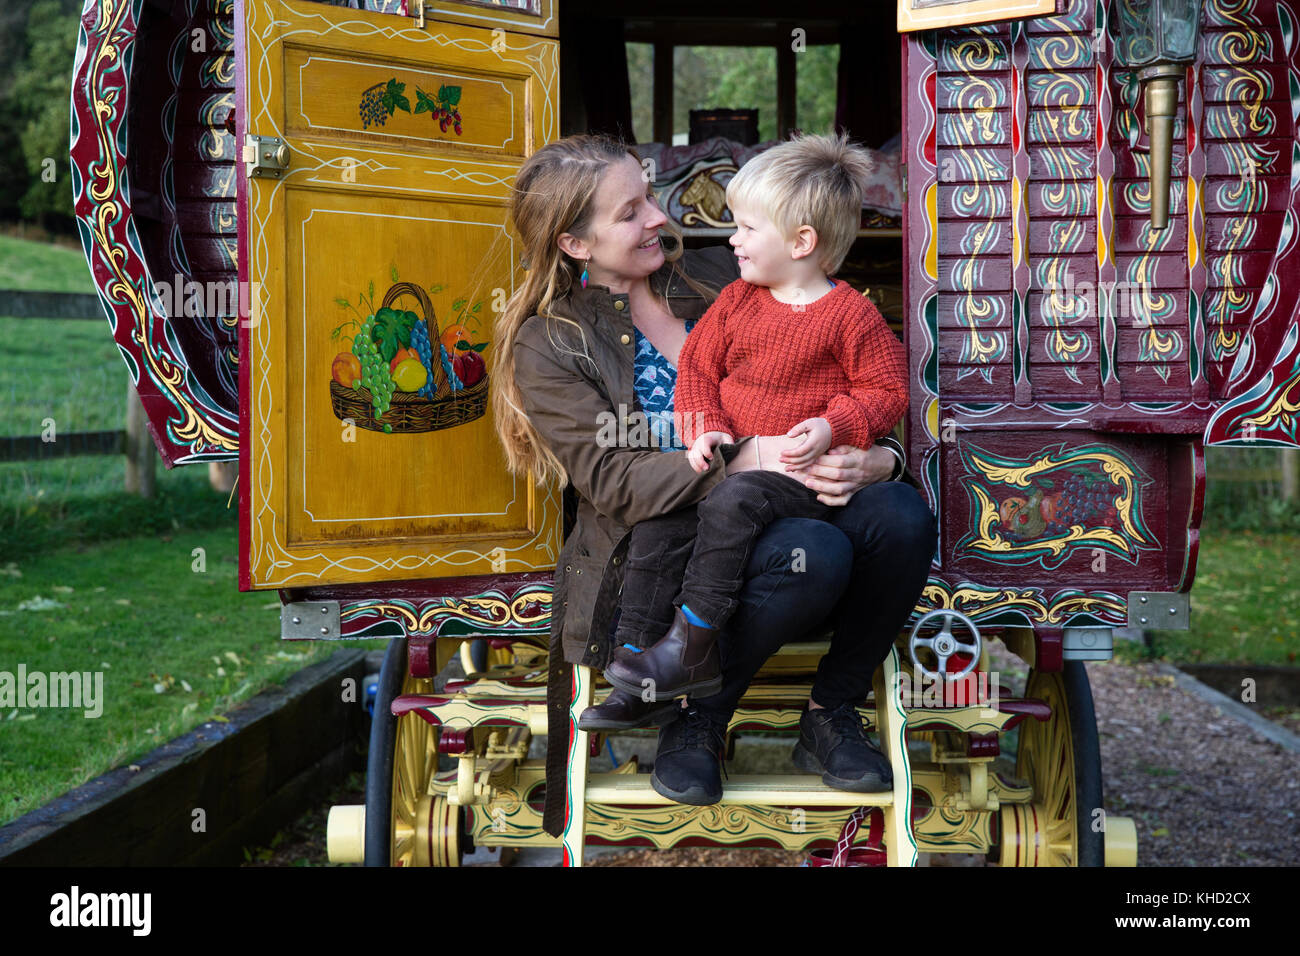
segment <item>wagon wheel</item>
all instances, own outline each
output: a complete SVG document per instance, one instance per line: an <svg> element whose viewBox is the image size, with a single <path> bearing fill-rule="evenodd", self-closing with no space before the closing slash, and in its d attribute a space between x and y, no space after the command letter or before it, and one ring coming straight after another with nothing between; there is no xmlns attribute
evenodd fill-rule
<svg viewBox="0 0 1300 956"><path fill-rule="evenodd" d="M1094 810L1102 807L1102 787L1099 742L1090 687L1083 662L1069 660L1061 673L1030 672L1024 696L1041 699L1051 707L1052 715L1046 723L1028 719L1021 725L1015 775L1033 784L1033 804L1003 805L1002 818L1002 865L1103 866L1104 834L1095 828Z"/></svg>
<svg viewBox="0 0 1300 956"><path fill-rule="evenodd" d="M394 718L391 713L391 701L400 694L430 693L433 681L409 676L405 641L391 641L382 666L371 733L366 792L366 840L365 861L368 866L410 866L459 865L460 810L448 806L444 796L429 794L429 786L437 769L437 729L413 712Z"/></svg>

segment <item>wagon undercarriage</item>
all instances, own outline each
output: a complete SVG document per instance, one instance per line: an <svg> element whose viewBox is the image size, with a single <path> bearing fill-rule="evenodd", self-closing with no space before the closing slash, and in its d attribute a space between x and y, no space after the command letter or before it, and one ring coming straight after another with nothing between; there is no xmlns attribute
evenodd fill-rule
<svg viewBox="0 0 1300 956"><path fill-rule="evenodd" d="M915 862L915 853L981 854L1000 866L1132 865L1137 854L1133 821L1101 811L1101 766L1091 696L1082 663L1071 660L1059 674L1031 671L1022 697L988 685L987 661L965 681L932 683L911 706L889 706L888 686L910 691L916 669L896 648L877 675L876 690L859 710L895 769L896 790L882 794L850 794L825 787L816 776L794 773L729 776L719 805L695 807L672 803L650 788L648 772L633 758L605 773L586 772L587 759L605 749L605 734L581 734L571 756L569 828L561 841L542 831L545 760L529 757L533 737L546 735L545 651L528 643L442 640L437 648L438 665L458 654L468 675L435 692L432 676L412 674L404 645L394 640L386 658L376 710L372 755L391 753L391 789L386 816L375 817L375 807L335 807L328 830L333 861L406 866L455 866L469 847L561 846L579 863L583 844L667 847L686 845L774 846L798 851L836 839L854 807L879 808L884 818L883 860L895 865ZM790 644L773 659L746 693L726 733L730 751L738 734L787 732L792 746L811 676L826 644ZM572 708L573 720L596 694L584 674ZM390 785L384 766L374 763L367 796ZM1015 752L1014 773L996 767L1004 743Z"/></svg>

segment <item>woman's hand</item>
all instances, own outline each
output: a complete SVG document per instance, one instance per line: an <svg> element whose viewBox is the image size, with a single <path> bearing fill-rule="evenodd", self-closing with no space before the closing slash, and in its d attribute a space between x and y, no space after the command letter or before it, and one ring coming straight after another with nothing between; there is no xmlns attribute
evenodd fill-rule
<svg viewBox="0 0 1300 956"><path fill-rule="evenodd" d="M804 482L807 487L818 492L818 500L826 505L839 506L846 505L856 491L871 484L888 479L893 471L897 460L892 452L877 445L866 451L850 446L843 445L832 448L811 465L801 469L779 469Z"/></svg>

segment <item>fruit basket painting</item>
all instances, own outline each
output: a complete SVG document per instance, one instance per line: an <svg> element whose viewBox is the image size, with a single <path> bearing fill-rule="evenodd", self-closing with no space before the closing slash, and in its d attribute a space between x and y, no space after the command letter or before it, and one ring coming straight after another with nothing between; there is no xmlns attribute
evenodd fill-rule
<svg viewBox="0 0 1300 956"><path fill-rule="evenodd" d="M488 378L482 353L490 343L479 339L481 300L470 305L466 298L457 298L452 307L455 316L444 329L439 327L429 293L439 294L444 286L434 285L427 291L415 283L398 281L396 268L391 269L392 284L376 307L374 281L355 304L341 296L335 302L355 315L331 332L331 338L351 342L350 350L337 353L332 362L329 386L332 410L340 420L350 420L360 428L388 434L418 433L440 430L471 422L485 415L488 393Z"/></svg>

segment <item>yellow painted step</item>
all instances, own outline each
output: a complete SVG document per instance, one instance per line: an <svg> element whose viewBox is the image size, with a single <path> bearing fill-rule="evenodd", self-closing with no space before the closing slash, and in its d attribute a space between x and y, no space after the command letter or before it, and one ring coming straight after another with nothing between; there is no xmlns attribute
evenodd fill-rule
<svg viewBox="0 0 1300 956"><path fill-rule="evenodd" d="M871 806L885 807L893 805L893 792L853 793L825 787L818 776L808 774L788 774L784 775L748 775L734 777L724 782L721 804L760 806ZM654 791L650 783L650 774L589 774L585 795L585 802L608 805L662 805L676 803Z"/></svg>

